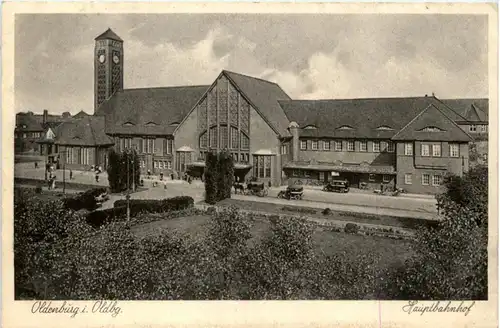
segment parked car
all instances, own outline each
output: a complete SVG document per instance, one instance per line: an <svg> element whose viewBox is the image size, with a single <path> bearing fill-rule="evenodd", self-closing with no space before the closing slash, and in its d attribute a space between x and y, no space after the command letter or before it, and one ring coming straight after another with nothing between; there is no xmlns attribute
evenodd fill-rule
<svg viewBox="0 0 500 328"><path fill-rule="evenodd" d="M333 180L335 181L331 181L323 187L323 191L330 192L340 192L345 193L349 192L349 182L346 180Z"/></svg>
<svg viewBox="0 0 500 328"><path fill-rule="evenodd" d="M288 186L286 190L283 190L278 193L278 198L286 199L291 200L301 200L303 196L303 186L299 185L295 185L291 186Z"/></svg>
<svg viewBox="0 0 500 328"><path fill-rule="evenodd" d="M268 190L265 186L264 182L249 182L245 191L243 192L247 195L252 195L262 197L264 197L268 195Z"/></svg>

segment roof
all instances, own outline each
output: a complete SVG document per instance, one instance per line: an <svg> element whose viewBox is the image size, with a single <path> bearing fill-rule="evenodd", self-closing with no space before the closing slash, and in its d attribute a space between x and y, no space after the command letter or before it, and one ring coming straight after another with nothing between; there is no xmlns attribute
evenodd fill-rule
<svg viewBox="0 0 500 328"><path fill-rule="evenodd" d="M89 114L82 110L81 111L74 115L73 118L81 118L87 116L89 116Z"/></svg>
<svg viewBox="0 0 500 328"><path fill-rule="evenodd" d="M426 108L402 129L391 139L396 140L411 140L428 141L432 140L449 141L458 141L467 142L473 140L470 136L433 104L431 104Z"/></svg>
<svg viewBox="0 0 500 328"><path fill-rule="evenodd" d="M48 126L52 127L61 123L73 119L70 117L63 117L59 115L47 115L47 121L44 125L43 120L43 114L39 114L27 113L22 112L16 114L16 131L37 132L43 132ZM21 127L26 124L26 128Z"/></svg>
<svg viewBox="0 0 500 328"><path fill-rule="evenodd" d="M252 77L229 71L222 71L228 77L250 102L257 111L261 113L270 126L281 136L285 136L289 135L287 128L288 128L289 120L277 101L291 99L278 84L258 78Z"/></svg>
<svg viewBox="0 0 500 328"><path fill-rule="evenodd" d="M99 116L105 116L106 120L106 132L110 134L131 134L154 135L171 135L175 129L174 123L180 123L208 88L210 86L181 86L177 87L129 89L119 91L101 105L95 113Z"/></svg>
<svg viewBox="0 0 500 328"><path fill-rule="evenodd" d="M431 104L438 108L452 119L461 119L460 115L434 97L409 97L405 98L374 98L327 100L295 100L279 102L291 122L297 122L301 128L300 136L321 137L356 138L376 138L387 139L393 136L426 108ZM309 129L303 129L308 126L312 127Z"/></svg>
<svg viewBox="0 0 500 328"><path fill-rule="evenodd" d="M489 99L485 98L470 98L468 99L446 99L440 100L445 104L452 108L468 121L477 122L477 121L486 122L488 121L489 103Z"/></svg>
<svg viewBox="0 0 500 328"><path fill-rule="evenodd" d="M61 145L90 146L100 146L113 145L114 143L112 139L105 134L105 121L104 117L88 116L79 119L75 119L65 122L57 127L55 143Z"/></svg>
<svg viewBox="0 0 500 328"><path fill-rule="evenodd" d="M105 40L109 39L118 41L123 42L123 41L115 32L110 29L112 28L108 28L105 32L96 37L95 40Z"/></svg>

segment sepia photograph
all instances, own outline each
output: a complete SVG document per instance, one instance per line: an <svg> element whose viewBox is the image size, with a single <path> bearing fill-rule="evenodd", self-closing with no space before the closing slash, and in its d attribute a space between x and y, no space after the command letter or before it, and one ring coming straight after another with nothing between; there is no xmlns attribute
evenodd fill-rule
<svg viewBox="0 0 500 328"><path fill-rule="evenodd" d="M487 15L257 15L215 14L110 15L20 14L15 17L16 52L15 81L14 257L16 299L224 300L379 299L487 299L488 148Z"/></svg>
<svg viewBox="0 0 500 328"><path fill-rule="evenodd" d="M2 164L12 166L10 203L11 229L13 302L28 302L32 314L66 313L69 318L87 313L77 301L92 301L88 311L114 317L123 312L120 301L318 301L377 301L381 326L381 301L402 301L399 312L417 317L427 313L448 313L463 319L491 298L498 282L490 280L497 261L496 210L492 211L492 178L496 184L497 148L491 134L497 128L497 93L491 87L491 16L486 13L457 13L269 12L95 12L24 12L13 15L11 31L12 108L8 108L8 148L4 148Z"/></svg>

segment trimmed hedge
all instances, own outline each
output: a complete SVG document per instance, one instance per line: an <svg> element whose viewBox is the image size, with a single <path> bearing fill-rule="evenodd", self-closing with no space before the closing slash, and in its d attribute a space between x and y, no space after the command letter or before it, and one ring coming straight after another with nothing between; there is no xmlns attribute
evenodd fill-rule
<svg viewBox="0 0 500 328"><path fill-rule="evenodd" d="M344 232L347 233L357 234L360 228L357 224L352 223L348 223L345 225Z"/></svg>
<svg viewBox="0 0 500 328"><path fill-rule="evenodd" d="M194 198L187 196L179 196L175 197L161 200L144 200L136 199L130 200L130 207L131 213L137 214L142 212L149 213L158 213L172 211L182 210L194 206ZM114 202L114 207L127 207L127 200L118 200Z"/></svg>
<svg viewBox="0 0 500 328"><path fill-rule="evenodd" d="M139 199L130 200L130 216L134 217L142 213L163 213L184 210L194 207L194 198L187 196L180 196L161 200L137 200ZM114 221L121 221L126 218L127 208L127 200L116 200L113 207L105 210L94 211L86 215L86 220L88 224L96 228L107 224Z"/></svg>

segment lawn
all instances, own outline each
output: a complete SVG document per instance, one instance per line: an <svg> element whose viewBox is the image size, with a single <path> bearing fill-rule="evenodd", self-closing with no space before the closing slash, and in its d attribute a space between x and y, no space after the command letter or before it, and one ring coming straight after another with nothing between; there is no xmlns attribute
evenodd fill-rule
<svg viewBox="0 0 500 328"><path fill-rule="evenodd" d="M375 252L381 254L381 266L387 267L393 264L401 263L412 254L411 247L411 242L407 240L398 240L374 236L356 235L349 234L342 232L333 232L325 228L317 227L313 236L315 249L318 254L323 254L328 255L345 252L349 257L356 258L357 255L365 254L369 252ZM174 231L189 236L195 240L202 239L206 235L210 217L206 215L191 216L151 222L134 226L131 230L139 238L151 235L158 234L162 231ZM254 243L264 236L269 230L270 223L265 219L251 219L251 231L252 237L249 241L250 245Z"/></svg>
<svg viewBox="0 0 500 328"><path fill-rule="evenodd" d="M371 224L394 227L409 229L415 229L424 226L435 224L435 221L423 219L396 217L371 214L348 212L331 211L331 214L327 215L322 214L322 210L317 208L313 208L301 206L286 205L286 206L270 203L247 201L236 199L226 199L218 203L219 206L235 206L240 209L258 211L276 214L289 214L302 215L315 218L336 220L337 221L345 221Z"/></svg>

